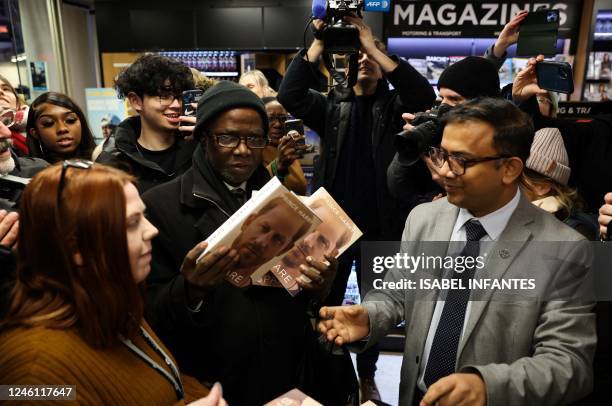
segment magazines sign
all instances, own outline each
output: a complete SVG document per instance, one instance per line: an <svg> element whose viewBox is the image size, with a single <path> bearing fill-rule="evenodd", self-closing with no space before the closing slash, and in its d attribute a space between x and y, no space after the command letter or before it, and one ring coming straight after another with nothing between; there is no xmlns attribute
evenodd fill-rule
<svg viewBox="0 0 612 406"><path fill-rule="evenodd" d="M581 0L554 1L550 2L538 1L500 1L496 2L464 1L407 1L397 0L394 4L390 13L385 14L385 33L387 37L463 37L492 38L497 37L505 24L520 10L534 11L540 8L550 8L559 10L560 20L559 37L575 39L577 33L581 10Z"/></svg>

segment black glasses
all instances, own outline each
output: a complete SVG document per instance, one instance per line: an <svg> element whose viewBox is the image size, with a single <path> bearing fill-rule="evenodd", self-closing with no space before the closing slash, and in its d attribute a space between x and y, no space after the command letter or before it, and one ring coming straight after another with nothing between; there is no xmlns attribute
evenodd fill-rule
<svg viewBox="0 0 612 406"><path fill-rule="evenodd" d="M181 101L181 94L176 95L170 92L161 92L158 96L159 102L162 107L167 107L171 105L174 101L178 99L180 103Z"/></svg>
<svg viewBox="0 0 612 406"><path fill-rule="evenodd" d="M94 164L92 161L80 159L70 159L62 161L63 162L57 193L57 208L60 208L61 197L65 183L65 176L66 172L69 167L73 168L82 169L90 169Z"/></svg>
<svg viewBox="0 0 612 406"><path fill-rule="evenodd" d="M215 139L218 145L222 147L229 148L234 148L238 147L241 142L244 140L248 148L255 149L260 149L265 147L269 143L269 139L267 137L257 136L241 136L233 134L211 134Z"/></svg>
<svg viewBox="0 0 612 406"><path fill-rule="evenodd" d="M11 127L15 122L16 111L11 109L3 110L0 114L0 122L6 126L7 127Z"/></svg>
<svg viewBox="0 0 612 406"><path fill-rule="evenodd" d="M496 160L509 158L513 156L509 155L499 155L487 157L469 159L450 154L443 150L435 147L430 147L427 153L427 155L431 160L434 165L438 168L442 168L447 161L451 171L457 176L462 176L465 172L467 167L469 167L479 163Z"/></svg>

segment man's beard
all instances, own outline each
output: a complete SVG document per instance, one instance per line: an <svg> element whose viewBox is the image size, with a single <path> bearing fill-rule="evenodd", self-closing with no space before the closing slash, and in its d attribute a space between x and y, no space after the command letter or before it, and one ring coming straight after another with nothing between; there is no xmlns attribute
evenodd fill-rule
<svg viewBox="0 0 612 406"><path fill-rule="evenodd" d="M5 175L11 172L15 169L15 162L12 156L7 157L9 158L0 161L0 175ZM0 139L0 154L5 152L5 151L9 150L12 145L12 140L8 138Z"/></svg>

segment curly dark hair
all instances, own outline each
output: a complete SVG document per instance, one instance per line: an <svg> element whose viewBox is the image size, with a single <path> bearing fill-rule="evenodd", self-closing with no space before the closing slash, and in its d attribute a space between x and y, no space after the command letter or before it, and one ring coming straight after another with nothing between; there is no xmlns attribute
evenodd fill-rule
<svg viewBox="0 0 612 406"><path fill-rule="evenodd" d="M120 98L126 98L129 92L133 92L142 98L145 94L151 96L158 95L163 92L167 92L177 95L186 90L192 90L195 86L192 73L188 67L179 61L163 56L156 54L147 54L140 57L132 64L120 73L116 79L114 86ZM167 80L170 82L169 86L164 85Z"/></svg>

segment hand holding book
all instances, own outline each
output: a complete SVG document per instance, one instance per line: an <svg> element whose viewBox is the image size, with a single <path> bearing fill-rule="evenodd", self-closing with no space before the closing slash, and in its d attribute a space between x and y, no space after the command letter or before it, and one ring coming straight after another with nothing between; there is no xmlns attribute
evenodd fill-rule
<svg viewBox="0 0 612 406"><path fill-rule="evenodd" d="M188 285L187 289L188 299L190 303L194 304L201 300L214 288L222 282L227 272L235 266L239 258L238 254L235 250L225 246L220 247L205 254L196 263L196 261L206 249L209 244L206 242L201 242L188 252L181 267L181 273Z"/></svg>
<svg viewBox="0 0 612 406"><path fill-rule="evenodd" d="M301 275L296 278L297 284L303 289L309 291L311 295L317 299L324 299L329 293L337 270L338 262L334 256L329 255L325 255L325 261L319 261L310 256L309 255L306 259L307 264L300 265L299 270Z"/></svg>

